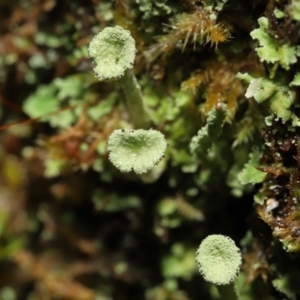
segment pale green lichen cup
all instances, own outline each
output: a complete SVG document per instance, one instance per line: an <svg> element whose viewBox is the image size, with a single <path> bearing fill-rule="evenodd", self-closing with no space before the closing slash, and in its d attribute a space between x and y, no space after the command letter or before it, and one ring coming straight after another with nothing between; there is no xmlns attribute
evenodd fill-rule
<svg viewBox="0 0 300 300"><path fill-rule="evenodd" d="M136 51L135 42L130 33L130 31L126 30L119 26L113 27L107 27L100 32L96 35L94 37L90 43L88 48L88 52L95 65L94 70L96 76L101 80L107 80L119 78L124 75L125 71L132 68L134 63Z"/></svg>
<svg viewBox="0 0 300 300"><path fill-rule="evenodd" d="M234 281L239 273L241 262L242 262L240 250L235 244L233 240L226 236L222 235L210 235L202 241L196 253L196 261L199 267L199 271L206 281L210 282L217 285L221 298L225 300L232 300L239 299L238 293Z"/></svg>
<svg viewBox="0 0 300 300"><path fill-rule="evenodd" d="M142 174L148 172L156 166L164 156L167 145L164 135L160 132L152 129L148 130L140 129L136 130L126 129L116 129L110 136L108 140L108 149L110 161L122 172L128 172L133 171L138 174Z"/></svg>
<svg viewBox="0 0 300 300"><path fill-rule="evenodd" d="M132 70L136 53L136 48L135 41L129 31L119 26L113 27L106 27L93 38L89 45L88 50L89 55L94 63L94 70L96 77L100 80L117 80L122 89L124 94L127 108L131 117L132 122L136 128L150 128L150 117L139 85Z"/></svg>

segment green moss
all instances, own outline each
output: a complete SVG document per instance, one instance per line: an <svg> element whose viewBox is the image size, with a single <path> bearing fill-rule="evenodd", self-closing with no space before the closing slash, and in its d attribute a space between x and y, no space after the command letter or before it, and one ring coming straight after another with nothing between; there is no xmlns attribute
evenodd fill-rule
<svg viewBox="0 0 300 300"><path fill-rule="evenodd" d="M255 49L260 58L261 61L265 61L269 63L279 63L284 69L288 70L292 64L296 63L297 59L296 55L297 53L295 47L286 44L282 45L279 44L274 37L271 36L268 32L269 23L268 18L262 17L258 19L258 21L260 28L253 30L250 34L253 39L257 39L259 43L259 47Z"/></svg>

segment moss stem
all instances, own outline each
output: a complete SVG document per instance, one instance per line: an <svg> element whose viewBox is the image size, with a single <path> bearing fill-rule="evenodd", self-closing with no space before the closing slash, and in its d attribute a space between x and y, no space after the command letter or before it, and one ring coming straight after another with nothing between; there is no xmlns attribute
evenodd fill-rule
<svg viewBox="0 0 300 300"><path fill-rule="evenodd" d="M232 283L225 285L219 285L217 286L220 296L222 300L239 300L239 295L235 282L232 282Z"/></svg>
<svg viewBox="0 0 300 300"><path fill-rule="evenodd" d="M128 68L123 76L119 79L125 98L127 108L131 117L131 120L136 128L150 129L150 117L142 95L141 89L132 70Z"/></svg>

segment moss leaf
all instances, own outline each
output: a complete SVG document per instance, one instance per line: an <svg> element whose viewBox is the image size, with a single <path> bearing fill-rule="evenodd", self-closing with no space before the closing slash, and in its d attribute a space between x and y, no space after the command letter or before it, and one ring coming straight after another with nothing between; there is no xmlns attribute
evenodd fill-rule
<svg viewBox="0 0 300 300"><path fill-rule="evenodd" d="M269 63L273 63L278 62L284 69L288 70L290 65L297 61L296 56L296 52L295 47L288 46L287 44L280 46L274 38L268 34L268 28L269 22L267 18L261 16L258 21L260 28L253 30L250 34L253 39L257 39L259 43L260 47L256 48L256 51L262 61L265 61Z"/></svg>
<svg viewBox="0 0 300 300"><path fill-rule="evenodd" d="M294 78L292 82L291 81L290 86L300 86L300 73L297 73Z"/></svg>
<svg viewBox="0 0 300 300"><path fill-rule="evenodd" d="M59 100L56 95L57 91L57 89L52 85L41 85L37 90L37 91L29 96L25 101L23 105L23 109L25 113L26 113L32 118L40 117L47 114L52 112L59 108Z"/></svg>
<svg viewBox="0 0 300 300"><path fill-rule="evenodd" d="M282 119L283 123L287 122L292 116L291 106L295 100L295 96L293 92L289 91L286 89L282 89L276 93L270 100L270 107L273 113L275 114Z"/></svg>
<svg viewBox="0 0 300 300"><path fill-rule="evenodd" d="M268 79L264 78L260 78L252 80L247 90L246 95L245 93L246 98L254 97L255 100L259 103L260 103L271 97L277 90L276 84L272 81Z"/></svg>
<svg viewBox="0 0 300 300"><path fill-rule="evenodd" d="M262 172L255 167L259 165L260 153L258 149L254 149L254 150L249 156L250 158L247 164L245 165L243 170L239 173L238 178L241 183L245 185L246 184L253 184L260 183L265 179L266 175L266 173Z"/></svg>
<svg viewBox="0 0 300 300"><path fill-rule="evenodd" d="M219 137L222 131L223 126L226 115L227 110L225 105L221 105L220 107L213 109L209 112L206 125L198 131L197 135L192 138L190 145L191 152L201 154L205 153L212 145L215 140Z"/></svg>

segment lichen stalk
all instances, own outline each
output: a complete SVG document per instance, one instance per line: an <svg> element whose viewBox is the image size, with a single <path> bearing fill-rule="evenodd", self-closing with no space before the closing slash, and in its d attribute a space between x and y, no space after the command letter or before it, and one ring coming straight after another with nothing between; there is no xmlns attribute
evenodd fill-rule
<svg viewBox="0 0 300 300"><path fill-rule="evenodd" d="M132 123L133 123L135 128L149 129L150 125L150 117L146 107L140 87L133 72L129 69L130 70L126 70L123 77L119 79L119 82L123 91L125 98L126 105L130 115Z"/></svg>
<svg viewBox="0 0 300 300"><path fill-rule="evenodd" d="M231 283L226 285L219 285L217 286L220 296L222 300L238 300L240 299L239 294L236 285L236 283L234 282Z"/></svg>

